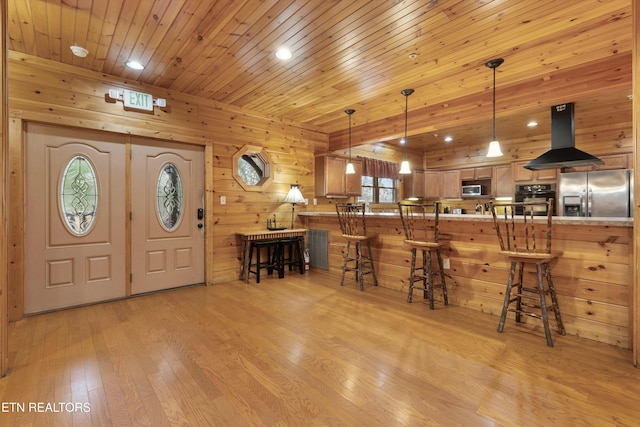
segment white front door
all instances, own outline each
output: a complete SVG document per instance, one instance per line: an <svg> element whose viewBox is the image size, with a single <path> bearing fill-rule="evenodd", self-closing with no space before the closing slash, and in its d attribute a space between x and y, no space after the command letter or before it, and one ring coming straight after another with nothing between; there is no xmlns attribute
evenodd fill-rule
<svg viewBox="0 0 640 427"><path fill-rule="evenodd" d="M204 151L202 147L174 143L133 139L131 149L131 232L132 272L131 283L132 295L204 282L204 231L203 209L204 185Z"/></svg>
<svg viewBox="0 0 640 427"><path fill-rule="evenodd" d="M25 313L33 313L124 297L125 291L125 207L123 198L125 193L125 146L122 137L105 133L28 123L26 135L26 231Z"/></svg>

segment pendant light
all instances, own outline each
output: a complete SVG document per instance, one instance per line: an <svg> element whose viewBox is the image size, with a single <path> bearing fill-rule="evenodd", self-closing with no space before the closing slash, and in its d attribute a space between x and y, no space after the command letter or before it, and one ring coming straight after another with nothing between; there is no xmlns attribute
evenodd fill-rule
<svg viewBox="0 0 640 427"><path fill-rule="evenodd" d="M414 91L414 89L405 89L401 91L401 94L405 96L405 126L404 139L403 137L404 143L404 159L401 164L400 171L399 169L399 174L410 174L411 171L407 155L407 151L408 139L407 135L408 121L408 98Z"/></svg>
<svg viewBox="0 0 640 427"><path fill-rule="evenodd" d="M488 61L485 65L493 70L493 138L490 143L488 152L486 157L498 157L503 156L500 146L500 144L496 137L496 110L495 106L496 98L495 92L496 84L495 82L496 78L496 68L501 65L505 60L501 58L499 58Z"/></svg>
<svg viewBox="0 0 640 427"><path fill-rule="evenodd" d="M348 109L344 111L349 117L349 160L346 166L346 174L355 174L355 170L354 166L352 162L351 151L351 115L356 111L353 109Z"/></svg>

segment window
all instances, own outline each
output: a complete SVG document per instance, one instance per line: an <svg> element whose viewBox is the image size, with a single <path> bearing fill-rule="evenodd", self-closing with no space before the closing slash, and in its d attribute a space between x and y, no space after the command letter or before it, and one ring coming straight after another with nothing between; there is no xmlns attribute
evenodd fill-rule
<svg viewBox="0 0 640 427"><path fill-rule="evenodd" d="M271 181L270 166L270 159L265 150L261 147L245 145L233 157L233 175L236 180L245 190L252 191L263 191Z"/></svg>
<svg viewBox="0 0 640 427"><path fill-rule="evenodd" d="M388 178L379 178L368 176L362 176L362 194L361 199L366 202L371 203L396 203L396 183L394 179Z"/></svg>

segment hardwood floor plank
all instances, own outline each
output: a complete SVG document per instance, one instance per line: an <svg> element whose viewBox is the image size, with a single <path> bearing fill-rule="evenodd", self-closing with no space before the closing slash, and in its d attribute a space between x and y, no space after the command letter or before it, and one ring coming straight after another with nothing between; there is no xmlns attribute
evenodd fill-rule
<svg viewBox="0 0 640 427"><path fill-rule="evenodd" d="M636 401L640 391L640 371L631 365L631 352L594 341L554 333L555 348L547 348L542 330L508 320L503 333L496 333L497 316L437 302L435 311L419 295L408 305L405 293L378 287L339 286L339 278L315 269L304 275L268 276L259 284L236 281L220 285L184 288L113 302L28 317L10 325L10 372L0 380L0 402L69 402L89 405L89 412L0 412L0 425L201 426L341 426L452 425L495 426L576 425L629 426L637 424Z"/></svg>

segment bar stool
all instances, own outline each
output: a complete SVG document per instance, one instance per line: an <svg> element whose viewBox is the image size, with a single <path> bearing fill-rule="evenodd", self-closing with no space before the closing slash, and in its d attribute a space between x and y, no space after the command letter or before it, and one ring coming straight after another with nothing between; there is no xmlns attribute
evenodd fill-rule
<svg viewBox="0 0 640 427"><path fill-rule="evenodd" d="M543 202L523 202L497 205L492 202L490 206L500 246L500 254L506 256L510 262L510 269L503 307L497 331L502 333L508 312L514 312L516 322L520 322L522 314L542 320L544 327L547 345L553 348L553 343L550 331L546 295L550 296L552 309L554 313L558 331L563 336L565 332L550 271L549 263L563 253L551 250L553 199ZM523 283L523 275L525 264L532 264L536 265L537 282L535 287L525 287ZM535 212L543 212L547 210L546 218L542 217L534 221ZM517 210L523 212L522 216L514 216ZM517 266L518 270L517 283L514 283ZM546 290L543 278L543 272L547 283Z"/></svg>
<svg viewBox="0 0 640 427"><path fill-rule="evenodd" d="M354 271L359 282L360 290L364 291L364 283L363 279L365 275L371 274L374 286L378 286L371 249L370 239L374 236L369 236L366 231L364 203L353 204L347 203L337 203L336 208L342 235L347 240L347 244L344 254L344 259L342 275L340 286L343 286L346 271ZM355 246L355 255L351 255L350 251L352 242Z"/></svg>
<svg viewBox="0 0 640 427"><path fill-rule="evenodd" d="M280 248L280 257L283 268L288 266L289 271L292 271L295 265L301 274L304 274L305 269L304 264L304 257L303 248L304 240L302 236L295 236L297 237L284 238L279 240Z"/></svg>
<svg viewBox="0 0 640 427"><path fill-rule="evenodd" d="M422 290L424 299L429 299L430 309L434 310L434 288L442 288L444 304L448 306L448 299L446 281L443 265L442 252L443 245L439 240L439 212L440 202L415 204L399 202L398 206L405 234L405 242L411 246L411 266L407 302L411 303L414 289ZM422 266L416 266L417 251L422 252ZM433 252L437 258L438 270L433 272ZM440 283L434 283L434 272L440 279ZM422 286L416 286L415 282L422 282ZM433 218L429 215L433 213Z"/></svg>
<svg viewBox="0 0 640 427"><path fill-rule="evenodd" d="M268 275L271 275L274 269L278 271L279 278L284 278L284 270L281 258L281 250L279 240L267 240L265 241L259 240L257 241L251 241L247 277L252 273L256 275L256 283L260 283L260 270L266 267ZM267 249L267 254L266 261L261 261L261 255L262 249ZM253 264L253 256L255 250L256 256L256 262Z"/></svg>

